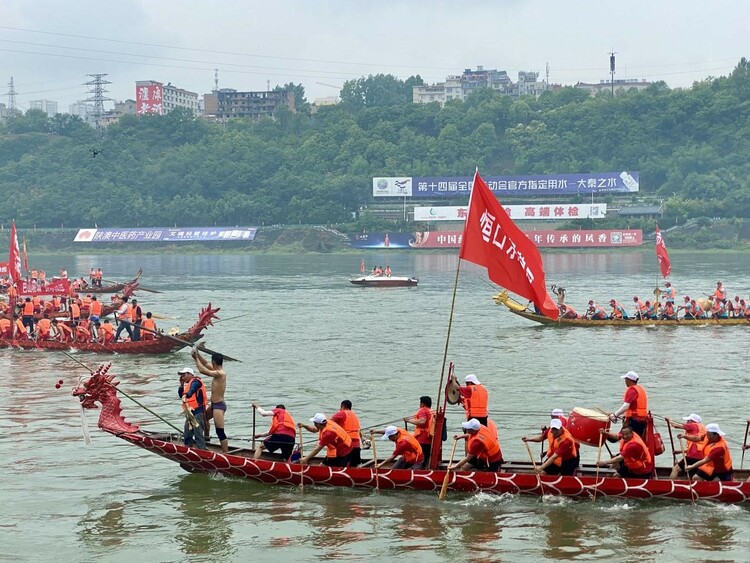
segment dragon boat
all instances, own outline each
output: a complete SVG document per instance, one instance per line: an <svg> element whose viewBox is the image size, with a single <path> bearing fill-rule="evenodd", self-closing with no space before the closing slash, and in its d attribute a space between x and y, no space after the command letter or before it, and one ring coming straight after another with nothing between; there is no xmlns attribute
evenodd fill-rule
<svg viewBox="0 0 750 563"><path fill-rule="evenodd" d="M179 433L147 431L124 419L118 391L119 382L109 371L111 364L102 365L71 392L79 399L83 409L96 409L98 402L101 406L98 428L116 437L176 463L190 473L218 474L282 486L298 485L391 490L440 491L448 473L447 490L465 493L483 492L493 494L553 495L585 499L600 497L638 499L669 499L683 501L707 500L728 503L750 503L750 483L745 482L749 471L735 471L735 476L743 481L721 482L696 482L667 479L671 468L657 468L657 478L647 479L622 478L612 471L584 464L575 476L536 475L530 462L505 462L500 472L466 471L447 471L439 446L435 468L418 470L385 468L373 469L372 461L365 460L364 466L349 468L329 468L313 460L309 465L288 462L273 454L264 454L260 459L254 459L252 447L230 445L229 453L223 453L218 445L208 443L205 449L185 446Z"/></svg>
<svg viewBox="0 0 750 563"><path fill-rule="evenodd" d="M94 293L98 294L107 293L116 293L122 291L126 286L138 283L142 274L142 269L139 269L134 278L126 282L115 282L108 285L99 287L99 286L88 285L86 288L81 290L87 293Z"/></svg>
<svg viewBox="0 0 750 563"><path fill-rule="evenodd" d="M219 318L215 315L221 308L212 308L210 303L200 311L197 322L185 332L173 334L155 333L153 338L147 340L114 342L106 343L77 341L67 342L56 340L10 339L0 339L0 348L8 348L32 350L76 350L99 353L140 354L157 354L168 353L186 347L192 346L202 338L204 330L213 324L213 320Z"/></svg>
<svg viewBox="0 0 750 563"><path fill-rule="evenodd" d="M363 287L408 287L417 286L419 280L415 277L397 276L386 276L382 275L376 276L370 275L353 277L349 280L351 284Z"/></svg>
<svg viewBox="0 0 750 563"><path fill-rule="evenodd" d="M682 318L674 319L612 319L594 320L586 317L573 319L560 317L556 319L552 319L534 311L510 297L507 291L503 291L493 296L494 303L505 306L513 314L544 325L557 326L580 326L591 327L614 326L711 326L715 325L724 326L745 325L750 326L750 318L742 317L732 317L724 319L717 318L689 319Z"/></svg>

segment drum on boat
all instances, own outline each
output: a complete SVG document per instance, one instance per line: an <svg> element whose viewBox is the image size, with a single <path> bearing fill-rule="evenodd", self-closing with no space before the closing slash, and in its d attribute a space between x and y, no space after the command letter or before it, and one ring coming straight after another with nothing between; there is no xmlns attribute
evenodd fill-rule
<svg viewBox="0 0 750 563"><path fill-rule="evenodd" d="M567 428L571 435L578 441L595 447L599 446L601 429L609 430L610 422L607 415L599 411L579 407L575 407L571 412L568 418L568 424Z"/></svg>

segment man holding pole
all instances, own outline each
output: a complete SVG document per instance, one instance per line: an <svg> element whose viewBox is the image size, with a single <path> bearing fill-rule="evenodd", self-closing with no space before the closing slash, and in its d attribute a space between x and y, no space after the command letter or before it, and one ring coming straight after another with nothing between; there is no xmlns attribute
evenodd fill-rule
<svg viewBox="0 0 750 563"><path fill-rule="evenodd" d="M196 366L201 373L212 378L211 389L211 403L206 412L206 420L208 421L213 417L215 421L215 425L216 433L220 441L221 447L224 453L228 452L228 440L224 430L225 414L227 407L224 399L226 388L226 374L223 367L223 355L217 353L211 354L211 363L201 356L199 352L194 348L191 355L195 359Z"/></svg>
<svg viewBox="0 0 750 563"><path fill-rule="evenodd" d="M205 449L206 447L204 436L206 396L206 390L202 381L194 375L194 371L188 366L177 372L180 377L180 385L178 388L178 395L181 399L183 404L183 409L189 409L186 415L183 438L186 446L194 446L200 449Z"/></svg>

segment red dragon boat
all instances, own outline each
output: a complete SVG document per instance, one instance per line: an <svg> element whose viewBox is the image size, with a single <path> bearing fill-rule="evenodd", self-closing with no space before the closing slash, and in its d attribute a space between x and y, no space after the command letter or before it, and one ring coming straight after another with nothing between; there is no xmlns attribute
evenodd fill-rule
<svg viewBox="0 0 750 563"><path fill-rule="evenodd" d="M212 308L210 303L200 311L197 322L185 332L171 335L161 333L155 334L153 339L147 340L115 342L106 344L95 342L84 342L80 341L64 342L57 340L32 340L0 339L0 348L55 350L78 350L87 352L104 353L137 354L158 354L167 353L191 346L203 337L203 332L207 327L212 325L214 319L218 319L216 314L221 308Z"/></svg>
<svg viewBox="0 0 750 563"><path fill-rule="evenodd" d="M100 287L91 285L87 286L85 290L80 290L88 293L95 293L99 294L104 293L116 293L121 291L128 285L133 284L137 284L142 274L142 269L138 269L135 277L129 281L125 282L112 283L108 285Z"/></svg>
<svg viewBox="0 0 750 563"><path fill-rule="evenodd" d="M435 469L412 470L383 468L376 470L370 466L351 468L332 468L314 463L307 465L287 462L268 453L259 459L253 459L253 450L245 446L233 447L225 455L217 445L208 444L206 449L184 446L179 433L145 431L124 419L115 376L108 374L111 364L101 365L71 393L78 397L84 409L97 409L97 401L102 407L97 426L102 430L139 447L177 463L185 470L192 473L220 474L275 485L315 485L336 487L426 491L438 492L446 476L446 463L442 459ZM729 482L691 482L687 480L671 480L667 478L671 468L659 468L655 479L622 479L609 469L582 466L577 476L537 476L529 462L506 462L500 472L464 471L451 471L448 476L448 490L468 493L481 492L495 494L553 495L586 499L601 497L638 499L670 499L682 501L708 500L729 503L750 503L750 483L745 483L749 471L735 471L735 476L744 480Z"/></svg>

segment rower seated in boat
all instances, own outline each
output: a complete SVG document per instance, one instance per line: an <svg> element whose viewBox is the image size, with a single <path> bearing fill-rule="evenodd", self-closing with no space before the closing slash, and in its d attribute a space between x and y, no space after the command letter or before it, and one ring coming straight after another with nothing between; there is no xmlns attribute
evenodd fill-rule
<svg viewBox="0 0 750 563"><path fill-rule="evenodd" d="M687 446L683 452L685 457L675 464L670 475L670 479L677 479L680 475L685 473L685 464L691 465L696 463L703 459L705 446L707 445L706 433L706 428L702 423L701 417L698 414L692 413L683 418L684 423L675 422L669 416L665 419L668 425L684 430L684 433L677 434L678 440L686 439Z"/></svg>
<svg viewBox="0 0 750 563"><path fill-rule="evenodd" d="M550 475L574 475L580 463L580 458L578 452L578 447L575 440L567 429L563 427L561 420L557 419L550 420L550 426L548 432L548 440L549 446L547 452L547 458L541 465L536 468L537 473L545 472Z"/></svg>
<svg viewBox="0 0 750 563"><path fill-rule="evenodd" d="M664 320L677 320L677 312L675 308L674 302L667 301L661 311L660 318Z"/></svg>
<svg viewBox="0 0 750 563"><path fill-rule="evenodd" d="M608 320L609 316L604 309L592 300L589 300L588 307L586 315L589 319L594 320Z"/></svg>
<svg viewBox="0 0 750 563"><path fill-rule="evenodd" d="M629 426L624 426L619 434L607 432L604 428L599 431L611 440L619 440L619 454L608 460L602 460L597 463L599 467L608 465L613 467L622 478L636 478L649 479L653 476L654 467L653 458L648 448L639 435L634 432Z"/></svg>
<svg viewBox="0 0 750 563"><path fill-rule="evenodd" d="M561 304L559 306L561 318L570 319L577 319L582 318L577 312L571 305Z"/></svg>
<svg viewBox="0 0 750 563"><path fill-rule="evenodd" d="M721 431L719 424L706 424L706 437L707 443L704 448L703 452L704 456L701 460L686 467L686 471L692 475L694 470L694 480L700 480L711 481L715 479L722 481L733 481L733 471L732 460L729 448L724 438L725 433Z"/></svg>
<svg viewBox="0 0 750 563"><path fill-rule="evenodd" d="M393 454L375 466L378 468L382 467L392 462L398 458L392 469L422 469L425 461L425 457L420 443L406 430L391 425L384 428L382 439L391 441L395 443Z"/></svg>
<svg viewBox="0 0 750 563"><path fill-rule="evenodd" d="M684 319L704 319L708 317L705 310L697 303L695 299L691 299L686 296L687 305L685 307L685 312Z"/></svg>
<svg viewBox="0 0 750 563"><path fill-rule="evenodd" d="M616 319L628 320L629 318L627 312L624 307L620 304L614 299L610 299L609 304L612 308L611 318Z"/></svg>
<svg viewBox="0 0 750 563"><path fill-rule="evenodd" d="M467 455L461 460L447 469L451 470L459 470L467 466L480 471L498 472L503 461L503 457L499 441L487 426L481 425L477 418L462 422L462 427L467 433L454 436L454 440L467 439Z"/></svg>
<svg viewBox="0 0 750 563"><path fill-rule="evenodd" d="M263 433L254 434L254 438L266 438L257 445L254 456L255 460L260 458L264 449L271 453L273 453L279 450L279 454L283 460L287 460L291 457L294 447L296 439L296 425L294 420L282 404L277 405L274 409L268 411L260 407L257 402L253 402L252 406L261 416L273 418L269 430Z"/></svg>
<svg viewBox="0 0 750 563"><path fill-rule="evenodd" d="M351 438L347 432L336 423L328 419L323 413L317 413L310 420L314 426L302 423L298 423L299 428L304 428L311 432L318 432L319 436L318 443L309 454L300 459L300 463L304 465L309 463L323 448L327 448L327 454L322 464L331 467L347 467L353 450Z"/></svg>

